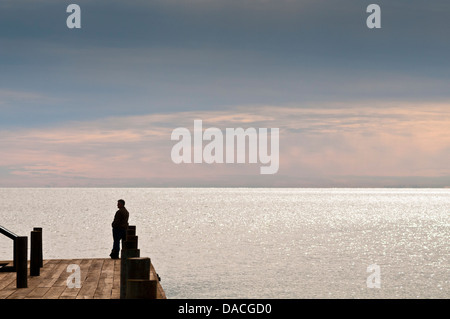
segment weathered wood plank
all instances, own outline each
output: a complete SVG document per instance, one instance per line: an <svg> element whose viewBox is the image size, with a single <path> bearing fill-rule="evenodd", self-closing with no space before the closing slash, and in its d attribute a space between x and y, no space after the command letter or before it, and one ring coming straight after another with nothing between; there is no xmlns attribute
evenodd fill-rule
<svg viewBox="0 0 450 319"><path fill-rule="evenodd" d="M115 260L114 263L114 267L113 284L112 288L111 299L120 299L120 274L121 264L120 260Z"/></svg>
<svg viewBox="0 0 450 319"><path fill-rule="evenodd" d="M157 290L157 298L160 299L166 299L166 296L164 290L163 290L161 285L159 281L158 281ZM159 280L158 279L156 271L152 263L150 266L151 267L150 272L150 279L153 280Z"/></svg>
<svg viewBox="0 0 450 319"><path fill-rule="evenodd" d="M3 272L5 273L0 273L0 290L1 290L15 282L16 278L16 274L13 272Z"/></svg>
<svg viewBox="0 0 450 319"><path fill-rule="evenodd" d="M50 287L43 297L43 299L59 299L66 287L62 286L52 286L54 287Z"/></svg>
<svg viewBox="0 0 450 319"><path fill-rule="evenodd" d="M48 287L36 287L28 294L23 298L28 299L42 299L46 293L47 293L50 288Z"/></svg>
<svg viewBox="0 0 450 319"><path fill-rule="evenodd" d="M77 296L76 299L93 299L95 292L97 288L100 275L104 260L94 260L89 268L88 273L80 290L80 291Z"/></svg>
<svg viewBox="0 0 450 319"><path fill-rule="evenodd" d="M83 259L45 260L39 276L28 276L28 288L16 289L16 275L14 272L8 273L0 273L0 299L120 299L120 259L115 260L109 259ZM80 278L81 288L69 288L67 284L67 280L72 273L67 271L67 267L72 264L79 265L80 269ZM166 298L165 294L160 284L158 282L158 298ZM152 264L151 267L150 279L156 279L156 272Z"/></svg>
<svg viewBox="0 0 450 319"><path fill-rule="evenodd" d="M62 273L55 283L56 285L65 287L59 298L62 299L75 299L78 295L81 289L76 287L67 287L67 279L70 275L66 268L70 265L78 265L80 268L80 283L82 288L83 282L87 275L88 270L92 261L91 259L79 259L77 260L64 260L64 264L66 271Z"/></svg>
<svg viewBox="0 0 450 319"><path fill-rule="evenodd" d="M52 274L54 269L58 263L53 261L43 261L43 270L41 271L39 276L35 276L31 277L30 281L33 284L28 287L32 289L24 298L27 299L42 299L47 292L51 286L45 285L49 278Z"/></svg>
<svg viewBox="0 0 450 319"><path fill-rule="evenodd" d="M111 295L113 283L114 267L114 260L104 260L103 267L102 267L97 287L94 294L94 299L111 299Z"/></svg>
<svg viewBox="0 0 450 319"><path fill-rule="evenodd" d="M48 276L46 276L44 280L40 283L38 287L48 287L50 288L55 287L59 287L63 285L63 277L59 282L58 279L60 278L61 274L66 272L67 268L67 265L60 260L58 260L58 263L54 263L54 266Z"/></svg>

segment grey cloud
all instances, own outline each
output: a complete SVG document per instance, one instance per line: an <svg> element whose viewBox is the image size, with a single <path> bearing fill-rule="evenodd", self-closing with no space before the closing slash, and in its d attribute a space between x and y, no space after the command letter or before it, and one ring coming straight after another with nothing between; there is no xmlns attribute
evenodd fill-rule
<svg viewBox="0 0 450 319"><path fill-rule="evenodd" d="M29 1L18 0L2 2L0 13L0 87L11 90L37 92L65 101L60 105L41 103L34 105L10 104L21 112L1 118L4 124L11 122L27 125L36 122L45 123L52 120L100 118L106 115L145 114L152 112L214 109L247 104L298 104L324 101L383 100L448 100L449 67L448 58L450 51L448 14L450 9L447 1L434 1L432 6L427 1L376 1L382 8L382 30L370 30L365 26L366 8L371 1L248 1L244 0L150 1L76 1L82 7L82 30L70 30L65 27L67 3L59 1Z"/></svg>

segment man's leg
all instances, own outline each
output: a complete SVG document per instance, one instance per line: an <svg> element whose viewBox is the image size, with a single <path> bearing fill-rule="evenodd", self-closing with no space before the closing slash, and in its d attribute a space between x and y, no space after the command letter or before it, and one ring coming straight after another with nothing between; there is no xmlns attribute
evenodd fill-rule
<svg viewBox="0 0 450 319"><path fill-rule="evenodd" d="M120 241L122 237L122 233L120 229L116 229L114 228L112 229L113 237L113 246L112 251L110 255L113 259L119 258L120 246Z"/></svg>
<svg viewBox="0 0 450 319"><path fill-rule="evenodd" d="M121 236L122 246L123 248L123 242L126 241L126 237L127 231L126 229L122 229L121 232Z"/></svg>

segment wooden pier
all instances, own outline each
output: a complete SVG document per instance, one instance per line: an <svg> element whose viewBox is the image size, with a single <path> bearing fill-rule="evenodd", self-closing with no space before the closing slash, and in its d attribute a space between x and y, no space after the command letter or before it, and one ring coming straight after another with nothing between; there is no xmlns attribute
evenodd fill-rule
<svg viewBox="0 0 450 319"><path fill-rule="evenodd" d="M27 288L16 288L16 272L0 272L0 299L120 299L121 263L121 259L98 259L55 259L43 260L43 265L38 276L30 276L30 271L28 271ZM167 299L159 281L157 282L157 299ZM150 264L150 280L157 280L157 274L152 264ZM74 273L73 269L79 269L78 285L75 285L76 281L70 278ZM1 265L9 262L0 262L0 263ZM30 262L28 262L28 268L30 268Z"/></svg>

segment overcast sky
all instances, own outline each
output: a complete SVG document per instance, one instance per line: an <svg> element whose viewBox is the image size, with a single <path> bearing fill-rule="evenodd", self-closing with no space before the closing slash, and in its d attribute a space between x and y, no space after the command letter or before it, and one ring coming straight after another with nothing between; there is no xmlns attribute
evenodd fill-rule
<svg viewBox="0 0 450 319"><path fill-rule="evenodd" d="M156 186L367 187L450 187L450 16L450 2L445 0L378 1L266 0L182 0L116 1L2 0L0 4L0 165L0 186L107 186L111 187ZM192 130L194 119L202 119L204 128L280 128L280 167L276 175L259 175L260 164L174 164L171 159L171 132L179 126ZM68 29L66 8L71 2L81 6L81 29ZM366 7L375 2L381 7L381 29L368 29Z"/></svg>

